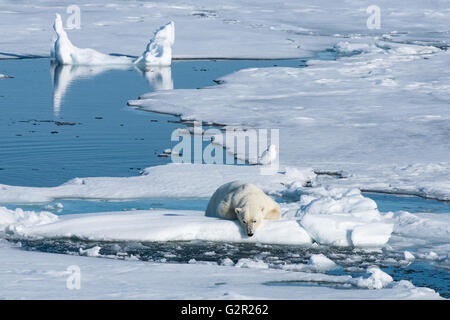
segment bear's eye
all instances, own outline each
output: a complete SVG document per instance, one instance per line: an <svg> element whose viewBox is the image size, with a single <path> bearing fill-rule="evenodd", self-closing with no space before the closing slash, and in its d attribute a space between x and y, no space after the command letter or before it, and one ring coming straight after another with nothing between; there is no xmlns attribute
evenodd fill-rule
<svg viewBox="0 0 450 320"><path fill-rule="evenodd" d="M253 223L256 223L257 222L256 218L254 221L253 219Z"/></svg>

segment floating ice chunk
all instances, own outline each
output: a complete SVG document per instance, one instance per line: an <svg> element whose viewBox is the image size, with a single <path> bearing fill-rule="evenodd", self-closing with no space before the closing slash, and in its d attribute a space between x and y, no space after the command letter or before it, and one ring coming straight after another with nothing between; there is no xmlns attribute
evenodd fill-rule
<svg viewBox="0 0 450 320"><path fill-rule="evenodd" d="M424 258L428 260L435 260L439 259L439 255L435 252L434 251L430 251L428 254L424 255Z"/></svg>
<svg viewBox="0 0 450 320"><path fill-rule="evenodd" d="M233 266L234 264L234 262L229 258L225 258L221 261L220 265L225 266Z"/></svg>
<svg viewBox="0 0 450 320"><path fill-rule="evenodd" d="M301 203L305 206L303 211L307 214L335 214L347 213L353 216L367 220L380 220L381 218L375 201L362 195L360 189L328 188L314 188L307 195L302 196Z"/></svg>
<svg viewBox="0 0 450 320"><path fill-rule="evenodd" d="M194 264L211 265L217 265L217 262L213 261L197 261L197 260L193 258L188 261L188 264Z"/></svg>
<svg viewBox="0 0 450 320"><path fill-rule="evenodd" d="M332 270L336 268L337 266L333 261L322 254L316 254L311 256L308 262L308 266L309 266L316 271L320 272L324 272Z"/></svg>
<svg viewBox="0 0 450 320"><path fill-rule="evenodd" d="M337 52L345 54L354 54L366 52L370 52L375 51L373 50L377 48L375 46L367 43L351 43L347 41L343 41L338 43L334 45L334 48Z"/></svg>
<svg viewBox="0 0 450 320"><path fill-rule="evenodd" d="M387 222L385 218L378 211L376 203L372 200L363 196L359 189L345 189L335 188L331 189L319 188L314 188L307 194L302 196L300 202L302 206L297 215L302 217L301 224L314 240L321 244L340 246L350 246L374 248L383 246L387 243L393 230L393 223Z"/></svg>
<svg viewBox="0 0 450 320"><path fill-rule="evenodd" d="M372 289L381 289L393 282L393 278L389 275L375 266L373 267L368 268L367 272L372 274L369 278L358 278L356 282L356 286Z"/></svg>
<svg viewBox="0 0 450 320"><path fill-rule="evenodd" d="M246 258L243 258L239 259L235 266L235 267L244 268L263 269L267 269L269 268L268 264L260 260L254 260Z"/></svg>
<svg viewBox="0 0 450 320"><path fill-rule="evenodd" d="M26 228L29 227L51 223L57 221L58 217L50 212L44 211L40 212L28 211L24 211L19 208L14 210L10 210L4 207L0 207L0 232L4 232L11 233L20 232Z"/></svg>
<svg viewBox="0 0 450 320"><path fill-rule="evenodd" d="M147 67L156 66L170 66L172 58L172 47L174 43L174 23L170 22L155 32L154 36L150 41L145 51L142 56L136 59L129 57L108 55L89 48L79 48L73 45L63 27L61 16L57 13L54 25L54 29L57 35L52 53L59 63L65 65L108 65L119 64L132 65L133 63L137 66L146 70ZM165 76L162 78L171 80L162 84L162 89L168 89L173 88L171 77ZM153 76L159 76L159 73L146 72L146 75L151 83L154 82ZM166 73L171 71L170 70L162 70Z"/></svg>
<svg viewBox="0 0 450 320"><path fill-rule="evenodd" d="M79 251L81 256L82 255L91 257L95 257L100 256L100 252L101 248L100 246L95 246L93 247L88 249L84 249L80 248Z"/></svg>
<svg viewBox="0 0 450 320"><path fill-rule="evenodd" d="M116 64L130 64L134 61L132 58L120 56L113 56L101 53L95 50L88 48L79 48L73 45L69 39L67 34L64 29L60 14L56 14L56 18L54 24L54 29L57 35L57 38L54 44L54 54L56 59L60 64L67 65L93 65Z"/></svg>
<svg viewBox="0 0 450 320"><path fill-rule="evenodd" d="M353 246L362 247L378 247L383 245L387 243L393 231L394 225L389 223L368 223L368 224L356 226L353 229L351 233L351 241Z"/></svg>
<svg viewBox="0 0 450 320"><path fill-rule="evenodd" d="M63 204L58 202L59 203L56 203L52 205L50 204L45 206L44 209L47 210L56 211L54 210L59 211L61 211L64 207L64 205Z"/></svg>
<svg viewBox="0 0 450 320"><path fill-rule="evenodd" d="M386 244L389 239L393 229L393 224L380 222L371 222L358 218L352 216L348 214L335 214L331 215L307 215L301 220L301 224L314 240L321 244L339 246L345 246L366 247L370 248L381 247Z"/></svg>
<svg viewBox="0 0 450 320"><path fill-rule="evenodd" d="M0 79L5 78L15 78L13 76L2 74L0 74Z"/></svg>
<svg viewBox="0 0 450 320"><path fill-rule="evenodd" d="M411 253L408 251L404 251L404 256L405 260L410 261L411 261L415 260L415 256Z"/></svg>
<svg viewBox="0 0 450 320"><path fill-rule="evenodd" d="M172 59L172 47L174 43L175 39L175 31L174 22L171 21L165 25L155 32L154 36L148 44L146 49L142 55L135 62L135 64L142 68L153 66L170 66Z"/></svg>

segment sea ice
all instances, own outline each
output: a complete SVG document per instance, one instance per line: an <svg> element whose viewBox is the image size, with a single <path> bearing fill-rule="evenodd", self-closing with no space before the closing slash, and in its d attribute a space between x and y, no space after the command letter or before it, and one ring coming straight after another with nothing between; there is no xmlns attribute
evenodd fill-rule
<svg viewBox="0 0 450 320"><path fill-rule="evenodd" d="M361 278L357 279L356 284L360 287L362 287L370 289L380 289L385 287L393 282L393 278L389 275L377 267L371 267L367 269L367 272L371 274L370 277L366 278Z"/></svg>
<svg viewBox="0 0 450 320"><path fill-rule="evenodd" d="M104 54L89 48L79 48L73 45L69 39L67 34L64 29L62 20L60 15L56 13L56 18L54 24L54 29L57 35L54 45L54 57L60 64L67 65L93 65L116 64L129 64L133 62L132 58L120 56L113 56Z"/></svg>
<svg viewBox="0 0 450 320"><path fill-rule="evenodd" d="M150 41L141 57L134 62L135 64L144 68L152 66L170 66L172 59L172 47L175 41L175 31L174 22L170 22L163 26L155 32L154 37Z"/></svg>
<svg viewBox="0 0 450 320"><path fill-rule="evenodd" d="M319 286L320 283L341 284L351 284L359 279L348 276L334 276L322 274L298 272L290 272L272 269L250 269L204 264L181 264L153 263L138 261L125 261L110 259L95 259L90 257L32 252L27 252L0 240L0 284L0 298L5 299L74 299L234 299L358 299L440 299L439 295L431 289L414 287L410 282L400 281L378 290L349 289L341 290L325 286ZM66 284L68 278L71 274L67 266L79 266L81 273L81 290L68 290ZM266 285L272 283L288 284L294 281L301 282L318 283L312 286Z"/></svg>
<svg viewBox="0 0 450 320"><path fill-rule="evenodd" d="M67 34L64 29L62 20L60 15L56 13L56 18L54 24L54 29L57 35L54 45L53 53L56 60L63 65L127 65L134 64L144 70L153 66L170 66L172 58L172 47L174 43L174 23L170 22L155 32L154 36L150 41L145 51L142 56L136 59L125 56L118 56L108 55L89 48L79 48L73 45L69 39Z"/></svg>

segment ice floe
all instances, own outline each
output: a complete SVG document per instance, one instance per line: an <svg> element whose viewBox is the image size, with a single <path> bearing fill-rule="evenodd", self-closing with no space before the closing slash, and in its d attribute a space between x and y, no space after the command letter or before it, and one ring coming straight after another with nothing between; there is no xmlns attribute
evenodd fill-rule
<svg viewBox="0 0 450 320"><path fill-rule="evenodd" d="M251 241L269 243L300 244L309 245L314 241L323 245L378 248L388 244L396 248L416 248L423 245L435 247L447 242L450 234L450 222L446 214L413 214L405 212L395 212L381 213L373 200L363 196L358 189L311 187L304 186L318 177L309 169L288 168L272 176L259 175L258 166L230 166L190 164L171 164L145 169L143 176L124 178L76 178L60 186L47 188L23 187L0 185L0 203L25 203L48 202L57 199L108 199L112 200L146 198L176 197L209 198L216 189L224 183L238 179L243 179L258 186L273 196L278 196L290 201L281 203L283 220L265 223L263 229L250 240L244 236L236 222L204 217L204 212L152 211L108 214L96 213L59 218L55 223L32 227L29 234L50 237L77 236L88 239L167 241L174 240ZM25 225L11 221L12 211L4 211L5 221L9 221L9 229L25 230L21 235L27 235ZM108 229L95 227L109 225Z"/></svg>
<svg viewBox="0 0 450 320"><path fill-rule="evenodd" d="M384 288L377 290L360 290L369 287L358 278L347 276L336 276L317 273L293 272L270 269L250 269L231 266L220 266L213 264L182 264L154 263L135 261L124 261L108 259L96 259L82 256L60 255L36 252L26 252L0 240L0 280L2 287L0 298L7 299L41 299L45 297L51 299L130 299L292 299L330 299L334 298L349 299L440 299L439 295L431 289L416 287L408 281L386 283L380 275L374 276L367 284L379 286L380 283ZM68 290L65 284L71 272L67 266L78 266L82 273L81 290ZM335 286L346 287L346 290L335 289ZM354 288L359 281L361 285L359 289ZM301 284L308 283L307 287Z"/></svg>
<svg viewBox="0 0 450 320"><path fill-rule="evenodd" d="M179 116L183 119L225 124L233 128L275 128L280 129L279 164L297 167L307 166L319 170L345 172L344 179L328 179L325 183L369 190L380 190L421 195L441 199L450 199L450 181L446 178L450 173L450 165L448 161L448 129L450 119L446 118L447 99L450 95L450 74L446 68L450 52L433 47L376 42L369 43L353 40L351 44L341 43L336 50L346 51L364 47L364 52L334 61L309 60L307 68L255 68L242 70L223 77L223 83L204 90L176 90L144 94L137 100L128 101L130 105L147 110L169 113ZM426 121L422 119L428 115L434 115Z"/></svg>
<svg viewBox="0 0 450 320"><path fill-rule="evenodd" d="M265 221L254 237L250 238L245 235L236 221L230 221L217 218L205 217L204 212L198 211L164 210L152 210L148 211L137 211L106 213L97 213L61 216L45 215L39 222L31 223L23 220L24 213L20 211L16 220L3 218L4 212L1 213L0 218L4 221L4 228L17 236L36 238L59 238L74 237L89 240L150 241L180 241L197 240L239 242L251 242L307 245L311 244L311 239L306 231L294 220ZM31 217L37 213L31 212ZM48 223L49 219L53 223Z"/></svg>
<svg viewBox="0 0 450 320"><path fill-rule="evenodd" d="M409 1L407 6L400 2L381 0L376 3L382 10L382 28L378 30L368 30L366 24L367 17L366 6L358 2L337 3L329 0L316 1L312 0L299 2L295 0L285 0L283 6L264 1L245 3L241 0L229 0L226 6L205 0L174 0L169 3L161 2L140 2L136 1L114 2L106 6L103 1L94 0L87 3L81 2L77 4L82 12L81 29L73 32L74 41L83 47L90 47L102 52L120 52L137 56L142 53L142 44L146 43L149 31L155 25L164 25L169 18L177 22L177 38L176 51L179 57L255 57L259 58L304 57L314 51L330 48L339 40L360 39L377 36L393 42L411 42L430 45L443 46L449 45L448 22L449 15L445 2ZM0 44L3 52L18 54L24 56L48 54L48 44L52 34L47 22L52 19L52 13L73 4L70 0L64 0L56 3L45 1L26 0L21 2L13 1L2 4L3 35ZM69 16L62 16L64 20Z"/></svg>
<svg viewBox="0 0 450 320"><path fill-rule="evenodd" d="M15 210L10 210L4 207L0 207L0 235L3 233L19 233L26 228L38 225L51 223L57 221L58 217L50 212L45 211L39 212L29 211L25 211L19 208Z"/></svg>
<svg viewBox="0 0 450 320"><path fill-rule="evenodd" d="M148 168L144 170L143 175L135 177L111 177L89 178L76 178L56 187L27 187L0 185L0 203L32 203L47 202L56 199L68 198L91 199L136 199L143 198L210 197L219 186L230 181L241 179L258 186L268 193L275 193L284 189L283 185L295 181L300 184L304 183L316 176L311 168L297 169L282 171L271 176L261 175L258 166L205 165L197 164L183 164L173 163L167 165Z"/></svg>

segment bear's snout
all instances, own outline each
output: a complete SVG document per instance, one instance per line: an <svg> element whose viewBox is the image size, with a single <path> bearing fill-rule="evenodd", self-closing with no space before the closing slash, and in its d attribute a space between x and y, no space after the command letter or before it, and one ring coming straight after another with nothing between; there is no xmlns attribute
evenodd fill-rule
<svg viewBox="0 0 450 320"><path fill-rule="evenodd" d="M254 234L250 232L249 232L246 234L250 237L252 237Z"/></svg>

